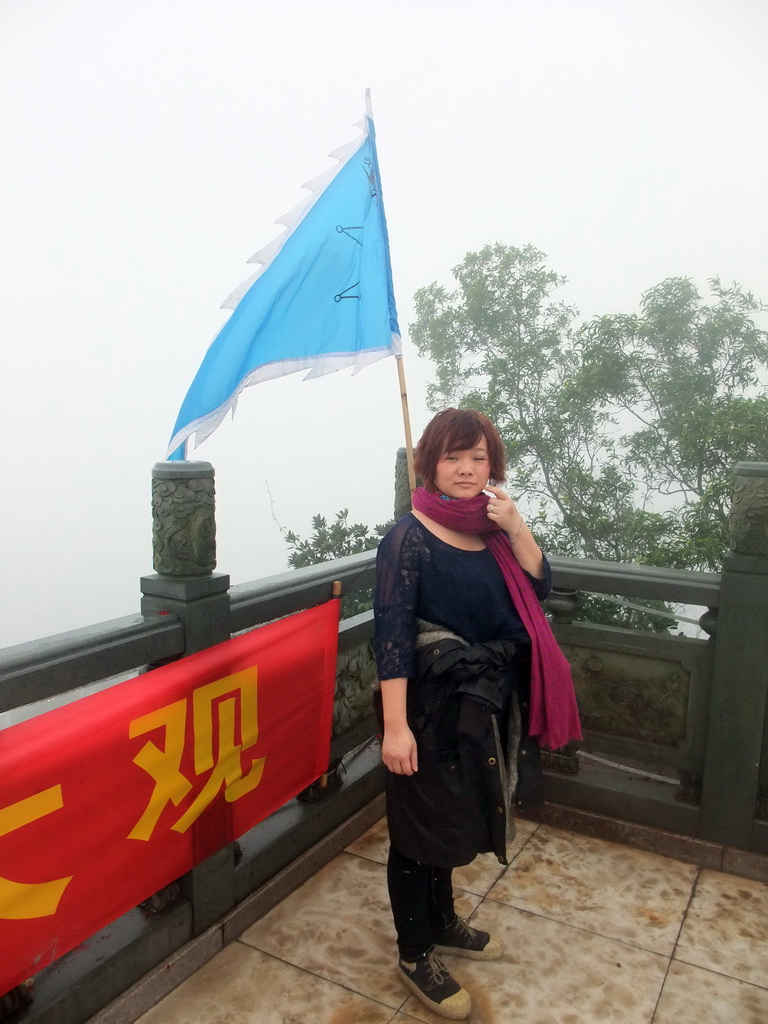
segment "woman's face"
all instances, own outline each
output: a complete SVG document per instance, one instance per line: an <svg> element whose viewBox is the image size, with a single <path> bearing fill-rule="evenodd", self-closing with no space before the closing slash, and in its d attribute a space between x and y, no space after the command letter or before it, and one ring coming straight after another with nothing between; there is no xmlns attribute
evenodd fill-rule
<svg viewBox="0 0 768 1024"><path fill-rule="evenodd" d="M475 448L446 452L438 461L435 473L435 487L450 498L470 498L479 494L487 486L490 470L490 462L484 437L481 437Z"/></svg>

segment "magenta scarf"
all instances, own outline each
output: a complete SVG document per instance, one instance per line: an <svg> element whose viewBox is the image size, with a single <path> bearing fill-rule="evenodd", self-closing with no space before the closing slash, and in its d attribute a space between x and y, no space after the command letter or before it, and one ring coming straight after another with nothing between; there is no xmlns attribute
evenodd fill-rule
<svg viewBox="0 0 768 1024"><path fill-rule="evenodd" d="M516 610L530 638L532 647L531 669L530 733L542 744L554 750L573 740L582 738L580 723L570 668L557 643L528 577L517 561L507 534L487 518L488 495L481 494L473 498L445 500L421 487L413 493L413 507L437 523L460 532L483 534L486 545L498 563Z"/></svg>

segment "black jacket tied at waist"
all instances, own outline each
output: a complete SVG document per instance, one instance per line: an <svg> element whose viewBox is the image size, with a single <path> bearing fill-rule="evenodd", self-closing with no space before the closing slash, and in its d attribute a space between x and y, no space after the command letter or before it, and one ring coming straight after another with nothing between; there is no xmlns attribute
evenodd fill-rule
<svg viewBox="0 0 768 1024"><path fill-rule="evenodd" d="M448 868L470 863L478 853L493 852L504 863L512 797L517 785L517 761L522 719L514 684L515 644L511 641L496 641L471 645L452 633L426 623L419 623L416 675L408 682L407 703L408 723L417 741L419 769L412 777L387 772L386 789L390 837L394 847L413 860Z"/></svg>

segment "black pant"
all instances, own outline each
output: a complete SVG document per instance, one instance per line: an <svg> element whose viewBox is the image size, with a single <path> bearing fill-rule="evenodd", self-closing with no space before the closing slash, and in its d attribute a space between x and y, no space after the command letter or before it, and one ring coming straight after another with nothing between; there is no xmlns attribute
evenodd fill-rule
<svg viewBox="0 0 768 1024"><path fill-rule="evenodd" d="M404 960L411 962L428 952L434 944L434 934L454 922L455 914L452 890L451 869L435 867L410 859L390 846L387 870L387 879L400 956Z"/></svg>

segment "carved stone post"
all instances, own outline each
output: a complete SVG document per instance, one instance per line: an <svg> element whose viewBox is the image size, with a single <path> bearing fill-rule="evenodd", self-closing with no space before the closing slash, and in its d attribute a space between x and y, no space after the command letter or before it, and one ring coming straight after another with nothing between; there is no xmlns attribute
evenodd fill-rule
<svg viewBox="0 0 768 1024"><path fill-rule="evenodd" d="M152 471L153 561L156 573L141 578L142 613L174 612L185 626L185 654L190 654L229 638L229 575L216 573L215 532L214 470L209 462L157 462Z"/></svg>
<svg viewBox="0 0 768 1024"><path fill-rule="evenodd" d="M411 498L408 475L406 450L403 446L397 450L395 470L395 494L394 517L395 521L411 510Z"/></svg>
<svg viewBox="0 0 768 1024"><path fill-rule="evenodd" d="M730 518L730 548L724 559L719 612L717 626L709 724L701 801L700 836L708 840L748 849L753 846L754 819L762 768L763 783L768 782L768 755L764 740L768 685L768 463L738 463L735 470L734 494Z"/></svg>
<svg viewBox="0 0 768 1024"><path fill-rule="evenodd" d="M209 462L166 462L155 464L152 475L153 542L153 567L157 573L173 577L209 575L216 568L214 470Z"/></svg>
<svg viewBox="0 0 768 1024"><path fill-rule="evenodd" d="M743 462L736 465L733 499L729 519L729 546L731 554L763 558L768 558L768 463L753 463Z"/></svg>
<svg viewBox="0 0 768 1024"><path fill-rule="evenodd" d="M154 574L141 577L142 612L145 616L171 612L182 622L185 632L184 655L189 655L230 638L229 576L216 572L214 471L210 462L157 462L152 471L153 560ZM192 902L195 934L200 934L231 910L235 902L234 879L234 845L230 844L201 863L181 879L181 891Z"/></svg>

